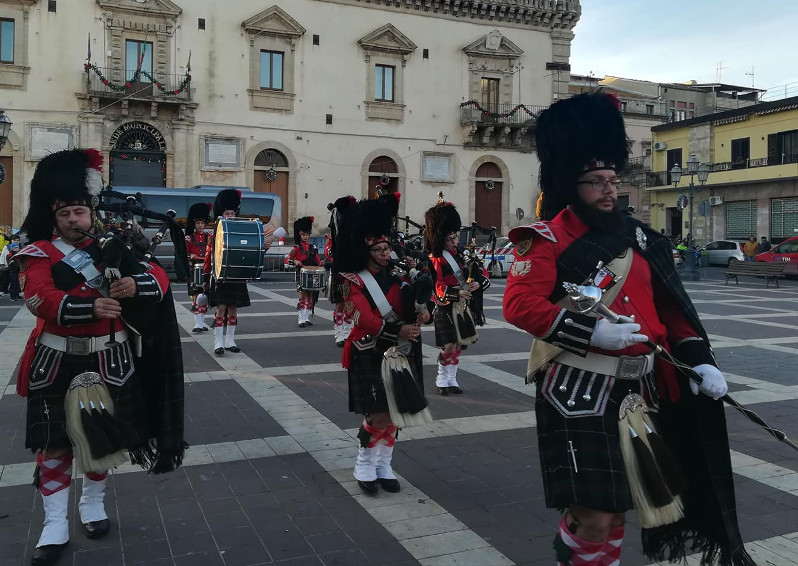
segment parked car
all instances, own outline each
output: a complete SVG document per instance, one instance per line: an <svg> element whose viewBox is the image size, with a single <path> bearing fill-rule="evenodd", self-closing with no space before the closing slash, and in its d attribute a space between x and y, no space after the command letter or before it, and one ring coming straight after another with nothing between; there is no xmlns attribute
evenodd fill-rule
<svg viewBox="0 0 798 566"><path fill-rule="evenodd" d="M798 235L788 239L772 248L768 251L759 254L755 257L755 261L760 262L777 263L782 262L787 264L784 271L785 276L792 277L798 277Z"/></svg>
<svg viewBox="0 0 798 566"><path fill-rule="evenodd" d="M701 249L702 261L707 260L710 265L717 265L728 266L732 260L744 261L745 257L743 251L743 247L745 242L732 240L718 240L709 243Z"/></svg>

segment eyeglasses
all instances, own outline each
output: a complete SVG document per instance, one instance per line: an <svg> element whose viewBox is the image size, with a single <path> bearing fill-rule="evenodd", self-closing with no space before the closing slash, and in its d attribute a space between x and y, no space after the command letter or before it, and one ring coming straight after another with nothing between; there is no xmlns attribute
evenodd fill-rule
<svg viewBox="0 0 798 566"><path fill-rule="evenodd" d="M448 242L460 241L459 240L459 235L455 235L457 234L449 236L444 239Z"/></svg>
<svg viewBox="0 0 798 566"><path fill-rule="evenodd" d="M381 254L389 254L391 250L391 248L387 246L382 246L378 247L374 247L369 250L370 252L378 255Z"/></svg>
<svg viewBox="0 0 798 566"><path fill-rule="evenodd" d="M602 191L608 186L617 190L622 184L621 180L617 179L594 178L585 180L577 181L577 184L589 185L595 191Z"/></svg>

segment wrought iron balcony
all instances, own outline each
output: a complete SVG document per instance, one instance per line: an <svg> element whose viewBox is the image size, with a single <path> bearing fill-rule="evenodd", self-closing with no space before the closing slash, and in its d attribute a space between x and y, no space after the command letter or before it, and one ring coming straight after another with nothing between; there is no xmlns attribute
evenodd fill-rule
<svg viewBox="0 0 798 566"><path fill-rule="evenodd" d="M508 104L482 104L474 101L461 104L461 125L489 124L494 125L527 125L534 121L539 113L547 107L542 105Z"/></svg>
<svg viewBox="0 0 798 566"><path fill-rule="evenodd" d="M191 76L187 73L182 75L170 74L155 76L145 71L132 72L119 68L103 68L92 64L84 66L86 94L108 98L123 98L165 101L173 100L182 102L191 101Z"/></svg>

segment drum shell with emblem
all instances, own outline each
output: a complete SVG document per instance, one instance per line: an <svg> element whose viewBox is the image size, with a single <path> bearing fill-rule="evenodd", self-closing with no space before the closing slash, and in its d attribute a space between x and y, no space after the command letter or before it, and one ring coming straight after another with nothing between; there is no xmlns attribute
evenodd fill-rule
<svg viewBox="0 0 798 566"><path fill-rule="evenodd" d="M193 293L197 293L202 291L203 283L203 264L200 262L192 262L191 267L191 278L190 291Z"/></svg>
<svg viewBox="0 0 798 566"><path fill-rule="evenodd" d="M228 218L220 218L217 222L211 259L212 263L212 275L216 281L247 281L260 279L263 269L263 263L265 252L264 230L262 222L258 219Z"/></svg>
<svg viewBox="0 0 798 566"><path fill-rule="evenodd" d="M318 266L302 266L299 271L299 278L298 287L303 291L323 291L327 284L327 279L328 275L324 267Z"/></svg>

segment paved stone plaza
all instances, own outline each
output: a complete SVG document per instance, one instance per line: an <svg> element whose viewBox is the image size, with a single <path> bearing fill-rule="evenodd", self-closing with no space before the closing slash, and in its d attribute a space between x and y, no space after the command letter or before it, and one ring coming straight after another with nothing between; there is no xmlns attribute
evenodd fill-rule
<svg viewBox="0 0 798 566"><path fill-rule="evenodd" d="M109 538L91 542L75 526L78 479L73 484L70 518L73 532L63 566L171 565L186 566L277 564L287 566L429 565L434 566L553 565L551 545L558 514L545 508L539 474L532 387L522 384L530 338L504 322L500 312L504 281L495 280L486 301L488 325L480 331L480 341L462 355L460 379L465 395L442 398L434 392L435 348L426 345L426 389L435 421L430 426L403 430L396 445L394 463L403 491L371 498L361 495L352 477L359 417L347 412L346 374L340 367L341 350L333 344L330 304L320 300L312 328L297 329L293 282L286 274L269 274L249 291L254 305L240 311L237 339L243 353L212 356L212 333L195 335L184 284L174 287L183 339L186 380L186 437L191 447L180 471L164 476L149 476L137 468L121 467L110 476L106 507L113 524ZM705 280L686 284L710 335L733 397L787 432L794 439L798 438L798 285L792 281L767 289L763 280L742 276L740 285L724 285L720 270L705 270ZM798 454L768 436L731 409L727 409L741 529L749 550L760 565L785 566L798 562ZM30 485L35 459L24 447L25 401L15 395L11 378L34 320L25 308L0 297L0 379L9 385L0 399L0 565L27 565L41 529L42 501ZM623 566L643 566L638 530L630 513L622 560ZM434 340L431 326L423 334L427 345Z"/></svg>

